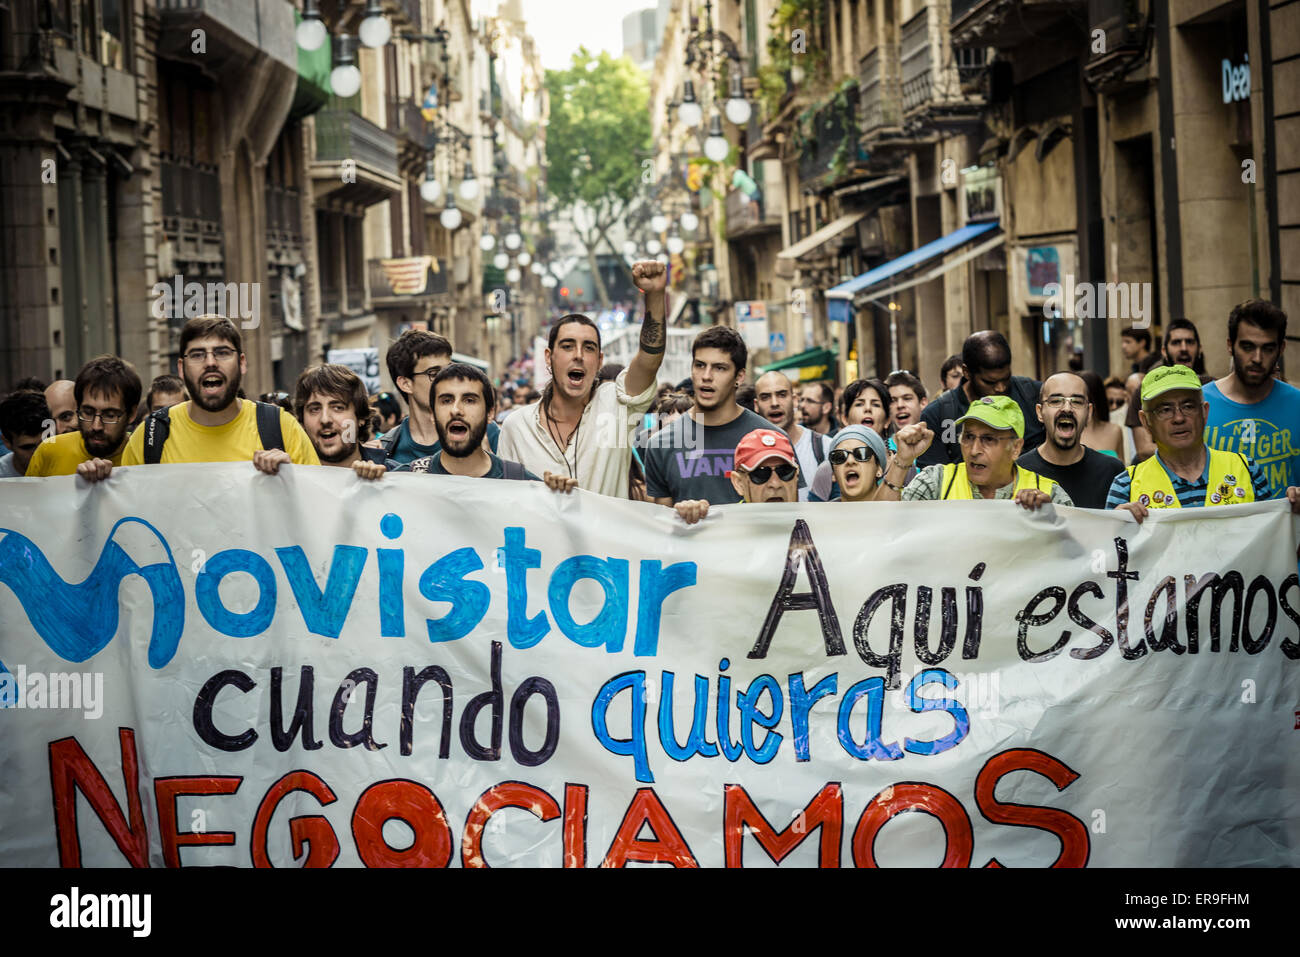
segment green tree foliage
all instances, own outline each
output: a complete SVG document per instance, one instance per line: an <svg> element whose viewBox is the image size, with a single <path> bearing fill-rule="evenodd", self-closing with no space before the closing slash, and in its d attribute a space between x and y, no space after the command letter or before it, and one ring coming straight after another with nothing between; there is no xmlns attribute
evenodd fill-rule
<svg viewBox="0 0 1300 957"><path fill-rule="evenodd" d="M619 220L642 184L643 160L648 156L651 128L647 79L629 59L611 57L606 51L594 56L581 46L566 70L548 70L544 79L550 107L546 144L548 166L547 187L560 209L568 212L597 282L597 293L603 304L608 298L596 264L597 248L611 226Z"/></svg>

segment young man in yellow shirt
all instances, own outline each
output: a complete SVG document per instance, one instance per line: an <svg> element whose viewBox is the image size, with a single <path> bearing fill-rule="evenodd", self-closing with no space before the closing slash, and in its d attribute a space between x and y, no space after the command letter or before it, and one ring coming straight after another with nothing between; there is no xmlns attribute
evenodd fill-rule
<svg viewBox="0 0 1300 957"><path fill-rule="evenodd" d="M274 475L282 463L320 465L316 452L299 422L287 411L269 406L259 415L259 403L237 397L247 365L238 328L227 318L208 315L190 319L181 331L178 370L191 399L149 417L133 433L122 456L121 465L251 461L258 470ZM78 467L77 474L92 482L109 477L113 463L97 458ZM278 432L279 448L268 448L264 439Z"/></svg>
<svg viewBox="0 0 1300 957"><path fill-rule="evenodd" d="M78 425L76 430L51 436L43 441L33 454L26 473L29 478L74 474L82 463L94 460L120 464L127 437L127 429L141 398L142 382L132 365L116 356L104 355L88 361L78 373L74 383L74 404Z"/></svg>

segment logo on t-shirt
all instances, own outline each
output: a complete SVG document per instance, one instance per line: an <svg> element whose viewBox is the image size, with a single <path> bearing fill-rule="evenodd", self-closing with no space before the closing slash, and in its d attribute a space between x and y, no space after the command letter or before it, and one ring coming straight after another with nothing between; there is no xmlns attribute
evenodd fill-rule
<svg viewBox="0 0 1300 957"><path fill-rule="evenodd" d="M701 477L724 477L731 468L734 458L734 449L704 449L691 452L676 452L675 455L680 476L685 479Z"/></svg>

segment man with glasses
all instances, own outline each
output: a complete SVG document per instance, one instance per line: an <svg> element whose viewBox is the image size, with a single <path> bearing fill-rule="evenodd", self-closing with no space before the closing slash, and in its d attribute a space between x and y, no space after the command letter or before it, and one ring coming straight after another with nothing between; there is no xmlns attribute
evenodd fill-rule
<svg viewBox="0 0 1300 957"><path fill-rule="evenodd" d="M240 384L247 367L239 331L229 319L211 314L190 319L181 330L178 369L191 400L150 415L130 436L120 465L250 461L260 471L274 475L282 463L320 465L312 443L292 414L278 407L239 398ZM105 479L112 473L113 462L97 458L79 465L77 473L90 482Z"/></svg>
<svg viewBox="0 0 1300 957"><path fill-rule="evenodd" d="M78 427L77 406L75 396L75 384L72 380L63 379L52 382L45 390L45 398L55 425L56 434L60 435L77 431Z"/></svg>
<svg viewBox="0 0 1300 957"><path fill-rule="evenodd" d="M1016 460L1023 447L1024 418L1018 401L1006 395L989 395L974 400L955 424L961 427L959 442L962 462L927 466L902 490L902 501L966 499L987 500L1011 500L1031 511L1049 502L1056 505L1072 505L1073 501L1061 485L1018 464Z"/></svg>
<svg viewBox="0 0 1300 957"><path fill-rule="evenodd" d="M32 456L26 474L30 476L68 475L78 472L80 465L89 461L104 461L114 465L121 463L130 419L141 399L142 383L134 367L116 356L104 355L88 361L78 373L73 388L76 416L79 426L77 430L49 437L43 441Z"/></svg>
<svg viewBox="0 0 1300 957"><path fill-rule="evenodd" d="M1062 372L1049 377L1042 385L1035 415L1045 427L1046 436L1042 445L1019 456L1018 464L1063 486L1077 507L1105 509L1107 493L1115 477L1124 471L1124 465L1116 458L1083 446L1081 437L1095 411L1089 401L1086 382L1076 373Z"/></svg>
<svg viewBox="0 0 1300 957"><path fill-rule="evenodd" d="M1107 508L1127 510L1141 523L1151 509L1205 507L1243 504L1272 497L1264 472L1239 452L1207 448L1204 437L1208 408L1198 375L1188 366L1160 366L1147 373L1142 382L1140 419L1151 434L1156 447L1156 454L1116 476L1107 495ZM1294 512L1300 511L1300 488L1292 486L1284 490Z"/></svg>
<svg viewBox="0 0 1300 957"><path fill-rule="evenodd" d="M798 479L799 471L793 447L784 433L775 430L759 428L749 432L741 439L734 452L734 468L726 473L741 503L792 503L798 501ZM687 524L695 524L707 516L709 508L707 499L677 501L674 508Z"/></svg>

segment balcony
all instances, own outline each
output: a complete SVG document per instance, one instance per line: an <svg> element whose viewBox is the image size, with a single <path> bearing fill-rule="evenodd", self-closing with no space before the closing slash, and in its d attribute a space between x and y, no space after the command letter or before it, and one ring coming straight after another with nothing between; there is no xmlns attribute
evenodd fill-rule
<svg viewBox="0 0 1300 957"><path fill-rule="evenodd" d="M1143 60L1146 47L1150 14L1148 0L1088 0L1088 23L1105 33L1104 53L1092 53L1084 66L1085 79L1095 92L1113 94L1133 85L1146 82L1145 76L1130 76L1131 72Z"/></svg>
<svg viewBox="0 0 1300 957"><path fill-rule="evenodd" d="M951 0L951 40L958 47L993 47L1001 49L1011 49L1026 43L1054 42L1061 38L1047 35L1068 17L1089 24L1089 30L1099 22L1090 15L1089 4L1083 0Z"/></svg>
<svg viewBox="0 0 1300 957"><path fill-rule="evenodd" d="M265 190L267 246L268 260L277 263L300 262L302 253L302 226L301 197L298 189L267 183Z"/></svg>
<svg viewBox="0 0 1300 957"><path fill-rule="evenodd" d="M756 233L780 229L781 221L780 215L769 211L763 198L754 200L740 190L732 189L726 194L726 231L728 239L736 239Z"/></svg>
<svg viewBox="0 0 1300 957"><path fill-rule="evenodd" d="M864 140L869 143L879 140L901 130L902 120L901 93L899 87L897 49L893 44L882 47L876 47L859 61L859 79L860 101L859 124Z"/></svg>
<svg viewBox="0 0 1300 957"><path fill-rule="evenodd" d="M842 108L832 99L816 111L809 125L809 131L798 161L799 179L805 183L827 177L831 180L838 179L849 172L859 163L866 162L868 156L858 143L857 119L859 108L859 90L855 84L842 91L845 103Z"/></svg>
<svg viewBox="0 0 1300 957"><path fill-rule="evenodd" d="M212 78L245 76L259 61L270 59L282 67L288 80L297 74L298 62L293 5L282 0L156 0L160 23L157 52L160 57L189 63ZM196 30L202 30L206 46L203 55L197 57L192 49Z"/></svg>
<svg viewBox="0 0 1300 957"><path fill-rule="evenodd" d="M900 34L900 64L901 102L904 126L912 129L979 121L985 101L982 84L985 68L985 47L954 50L950 57L941 57L938 52L945 48L935 44L932 18L938 15L938 7L925 7L902 27ZM946 43L947 30L939 23L940 43Z"/></svg>
<svg viewBox="0 0 1300 957"><path fill-rule="evenodd" d="M407 305L426 302L436 296L448 293L451 262L446 259L435 259L436 268L430 267L424 277L425 283L423 289L416 291L395 291L389 275L382 266L383 259L371 259L366 262L370 287L370 303L377 308Z"/></svg>
<svg viewBox="0 0 1300 957"><path fill-rule="evenodd" d="M403 186L399 171L397 138L349 109L327 109L315 115L316 149L311 168L315 196L319 201L327 196L352 205L370 206L386 200L393 194L402 192Z"/></svg>

